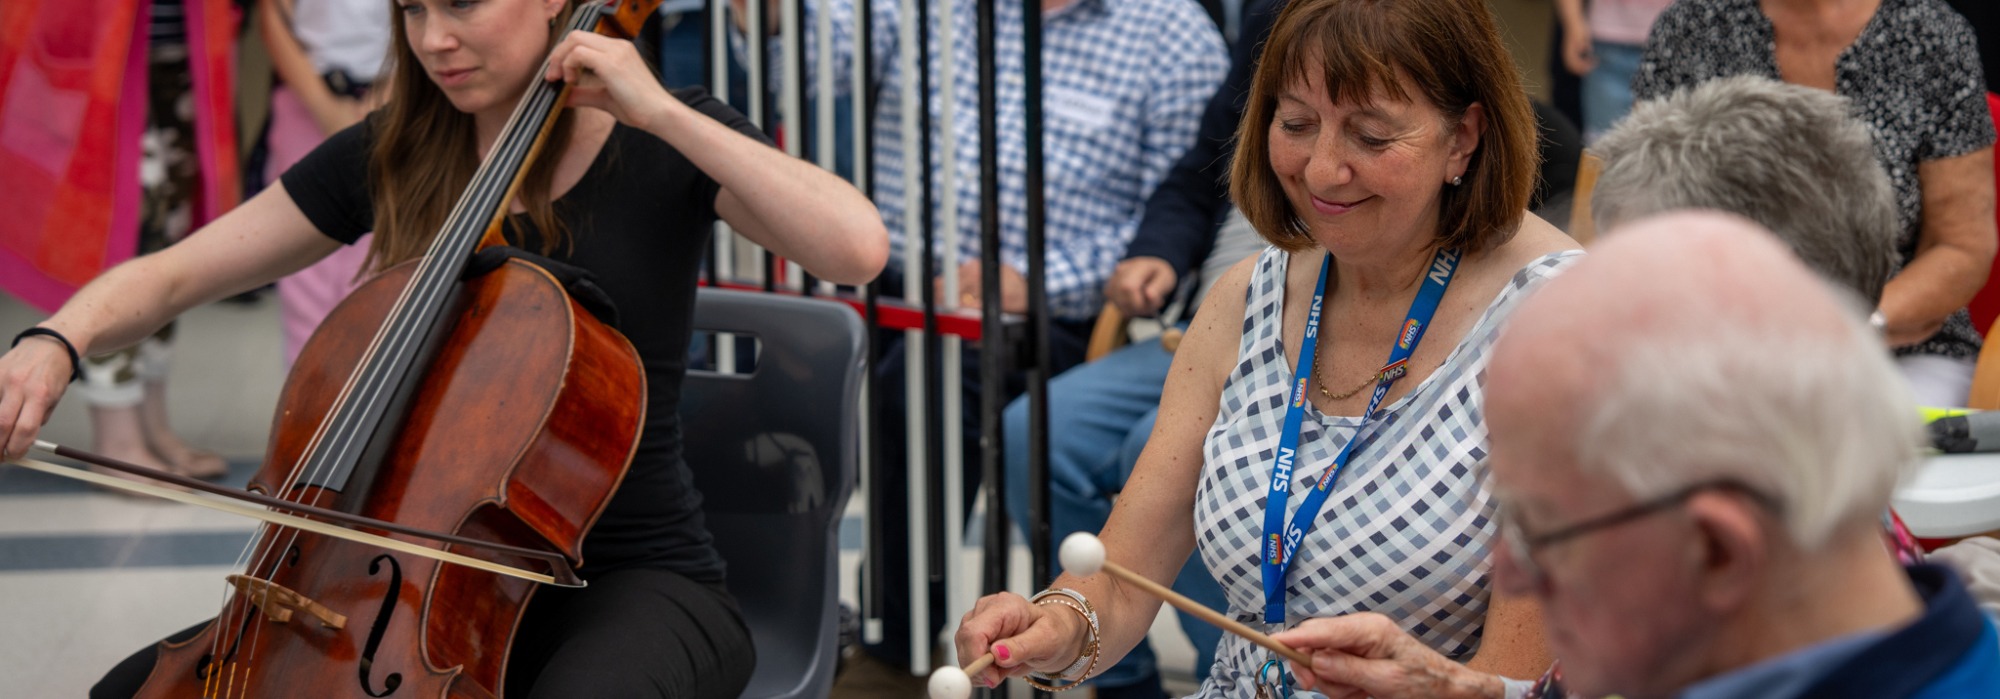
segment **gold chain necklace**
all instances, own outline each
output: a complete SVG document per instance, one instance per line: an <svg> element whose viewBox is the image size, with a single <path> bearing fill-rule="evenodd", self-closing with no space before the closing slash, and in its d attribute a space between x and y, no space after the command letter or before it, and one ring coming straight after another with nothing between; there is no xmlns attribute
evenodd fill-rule
<svg viewBox="0 0 2000 699"><path fill-rule="evenodd" d="M1379 371L1355 387L1339 394L1330 393L1326 387L1327 382L1322 373L1320 367L1319 355L1316 350L1313 359L1313 375L1315 386L1324 397L1331 401L1337 401L1344 400L1355 395L1365 388L1392 377L1399 377L1406 371L1404 363L1400 363L1393 369Z"/></svg>

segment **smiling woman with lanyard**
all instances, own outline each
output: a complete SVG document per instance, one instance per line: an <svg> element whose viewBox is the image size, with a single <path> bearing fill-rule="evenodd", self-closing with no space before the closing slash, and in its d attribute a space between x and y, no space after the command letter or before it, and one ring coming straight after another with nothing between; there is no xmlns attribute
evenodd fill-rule
<svg viewBox="0 0 2000 699"><path fill-rule="evenodd" d="M1250 92L1231 179L1235 201L1272 246L1221 278L1174 358L1156 428L1102 535L1110 559L1155 580L1169 579L1195 546L1227 593L1232 617L1270 633L1312 618L1366 611L1381 612L1448 657L1515 676L1536 676L1547 666L1534 608L1490 595L1488 560L1494 533L1479 396L1486 351L1506 313L1534 286L1580 254L1570 239L1525 211L1536 165L1533 115L1487 8L1464 0L1427 0L1390 4L1345 0L1300 0L1279 17ZM1145 635L1159 602L1104 576L1064 577L1031 600L1007 593L986 597L963 621L956 640L961 658L993 652L998 662L974 681L1032 674L1033 681L1067 683L1108 665ZM1298 696L1267 652L1238 637L1223 640L1201 697ZM1507 688L1494 679L1492 686L1438 688L1437 696L1500 696Z"/></svg>

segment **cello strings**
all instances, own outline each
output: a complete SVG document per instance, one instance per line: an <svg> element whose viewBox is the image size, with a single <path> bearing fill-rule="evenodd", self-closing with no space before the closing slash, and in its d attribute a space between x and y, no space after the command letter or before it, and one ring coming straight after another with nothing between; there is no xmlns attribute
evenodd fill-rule
<svg viewBox="0 0 2000 699"><path fill-rule="evenodd" d="M359 441L354 422L381 404L384 382L379 375L389 369L373 360L379 355L395 356L409 351L408 345L420 338L409 326L413 324L404 307L414 304L421 309L449 290L452 275L446 275L434 261L454 259L447 246L465 247L470 231L461 222L469 223L462 214L468 203L475 205L505 193L495 189L503 185L487 177L485 182L475 183L476 189L461 199L453 221L447 224L448 235L435 237L430 253L392 312L392 322L382 327L360 366L371 380L359 381L361 399L350 395L356 382L352 376L333 412L330 432L343 435L334 442L342 446L331 453L314 445L308 452L311 469L295 469L293 477L287 479L287 489L295 483L302 470L315 477L330 467L328 460L345 456ZM520 139L511 139L495 151L482 167L482 172L501 162L516 160L531 143L519 143ZM508 130L512 131L524 112L538 111L552 101L553 95L537 95L538 99L523 103L509 122ZM330 429L323 423L321 435ZM538 92L552 92L538 86ZM474 206L474 211L488 207ZM382 344L386 334L388 345Z"/></svg>
<svg viewBox="0 0 2000 699"><path fill-rule="evenodd" d="M356 369L350 372L335 400L336 407L350 395L361 373L361 368L372 360L387 329L385 325L378 328ZM245 564L252 550L262 541L274 538L269 523L259 522L257 534L248 540L240 552L234 565L236 569L249 571ZM309 455L316 451L329 429L330 415L321 421L302 453ZM218 628L234 628L233 618L227 615L235 588L225 583L223 605L225 614L217 616L222 625ZM273 496L285 497L295 483L299 469L295 466ZM222 636L218 633L214 638L218 645L211 648L211 658L221 659L219 643ZM258 568L263 567L263 558L259 558ZM401 297L407 298L407 287ZM402 304L403 298L398 299L398 308Z"/></svg>
<svg viewBox="0 0 2000 699"><path fill-rule="evenodd" d="M320 422L304 453L309 456L290 471L281 490L288 494L302 476L316 478L361 442L357 422L382 406L384 375L393 368L375 360L384 355L398 356L413 351L409 345L421 335L415 332L424 310L434 310L442 295L451 291L456 271L473 246L483 237L484 225L476 229L482 236L471 236L476 220L467 219L466 213L498 208L504 201L481 205L505 194L513 178L500 179L489 174L498 164L524 160L540 134L538 129L522 134L517 127L528 113L548 114L559 94L546 82L538 82L529 98L518 105L503 131L509 135L475 173L475 188L457 202L442 235L434 237L427 255L391 309L391 322L379 327L355 371L350 374L334 404L335 410ZM300 534L293 528L285 544L265 547L255 568L263 568L272 555L281 559ZM599 5L580 6L568 29L577 30L597 21ZM261 624L253 626L247 663L254 661L259 644ZM340 433L339 449L329 456L322 448L330 433ZM237 558L242 563L261 536L251 540ZM365 385L360 408L355 407L355 385ZM211 659L219 655L221 634L216 634ZM240 606L244 615L255 613L245 605L224 604L226 617L229 607ZM324 489L312 496L316 505L327 493ZM260 534L270 534L271 525L260 525ZM420 310L414 315L406 312L413 303ZM376 381L360 381L361 374L368 374ZM230 662L232 687L236 663ZM540 74L547 72L545 60ZM393 325L401 332L389 332Z"/></svg>
<svg viewBox="0 0 2000 699"><path fill-rule="evenodd" d="M469 253L470 244L478 242L472 235L476 220L468 218L468 204L473 212L498 207L495 198L503 195L506 184L486 174L497 164L519 159L532 143L522 143L520 138L510 138L494 151L483 166L474 190L461 200L458 210L447 225L448 234L435 238L431 249L399 303L388 329L388 345L380 351L393 358L407 356L411 344L423 338L417 331L423 312L433 310L441 296L451 291L457 270L449 268L463 266L456 258ZM394 367L371 362L369 378L361 383L360 398L350 397L341 411L333 431L342 435L337 450L315 452L311 472L315 477L331 465L326 461L344 458L358 445L359 437L354 421L381 406L386 382L381 374ZM553 95L535 95L538 99L530 100L519 106L507 129L514 132L524 112L539 111L553 101ZM417 314L404 313L404 307L414 304ZM537 92L553 92L538 86Z"/></svg>

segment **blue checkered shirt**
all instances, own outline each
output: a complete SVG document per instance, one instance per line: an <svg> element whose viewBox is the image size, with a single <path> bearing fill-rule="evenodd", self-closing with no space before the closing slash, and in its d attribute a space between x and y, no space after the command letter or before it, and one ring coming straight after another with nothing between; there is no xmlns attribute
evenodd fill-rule
<svg viewBox="0 0 2000 699"><path fill-rule="evenodd" d="M1095 316L1103 303L1102 288L1136 230L1146 199L1193 142L1203 108L1229 68L1227 49L1211 20L1193 0L1080 0L1043 18L1043 111L1047 253L1045 271L1052 316L1080 320ZM976 6L973 0L958 0L951 18L954 38L947 54L932 32L931 70L934 147L945 143L940 117L941 60L954 60L954 128L948 144L955 149L956 172L933 172L933 203L942 208L942 186L955 187L960 242L955 258L941 251L939 265L978 259L980 208ZM1021 2L1001 0L996 8L1001 255L1007 265L1025 273L1025 148ZM901 138L902 71L897 58L899 4L893 0L871 0L874 63L881 85L874 124L876 201L891 235L891 266L901 267L904 247L908 211L919 206L918 192L904 193L905 156ZM837 83L845 92L852 69L856 0L822 0L832 13ZM817 55L811 34L821 2L807 3L808 61ZM942 169L942 158L934 152L933 165Z"/></svg>

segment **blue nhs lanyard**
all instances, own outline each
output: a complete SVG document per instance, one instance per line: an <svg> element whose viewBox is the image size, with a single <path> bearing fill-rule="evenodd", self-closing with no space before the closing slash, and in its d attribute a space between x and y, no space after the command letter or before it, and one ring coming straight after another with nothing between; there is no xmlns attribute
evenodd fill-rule
<svg viewBox="0 0 2000 699"><path fill-rule="evenodd" d="M1294 376L1292 394L1270 480L1264 528L1264 549L1262 559L1262 578L1266 600L1264 621L1275 624L1285 623L1286 588L1285 579L1297 547L1307 530L1314 524L1330 490L1347 463L1356 444L1361 441L1361 431L1395 381L1406 373L1405 365L1424 334L1458 266L1460 255L1456 250L1441 249L1436 252L1381 374L1355 433L1336 456L1332 466L1307 495L1289 525L1284 522L1307 395L1307 384L1315 354L1326 281L1333 263L1330 252L1324 260L1313 295Z"/></svg>

